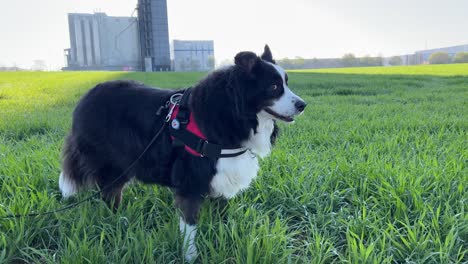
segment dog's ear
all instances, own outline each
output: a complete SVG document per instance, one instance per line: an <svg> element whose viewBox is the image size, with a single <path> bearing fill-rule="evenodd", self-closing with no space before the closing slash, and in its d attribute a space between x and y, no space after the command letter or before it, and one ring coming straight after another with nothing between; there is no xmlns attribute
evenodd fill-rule
<svg viewBox="0 0 468 264"><path fill-rule="evenodd" d="M265 45L263 54L261 55L261 59L262 59L271 63L276 64L275 60L274 60L270 49L268 45Z"/></svg>
<svg viewBox="0 0 468 264"><path fill-rule="evenodd" d="M253 69L257 63L259 59L259 58L255 53L246 51L244 52L239 52L235 57L235 64L239 66L244 69L247 73L252 74Z"/></svg>

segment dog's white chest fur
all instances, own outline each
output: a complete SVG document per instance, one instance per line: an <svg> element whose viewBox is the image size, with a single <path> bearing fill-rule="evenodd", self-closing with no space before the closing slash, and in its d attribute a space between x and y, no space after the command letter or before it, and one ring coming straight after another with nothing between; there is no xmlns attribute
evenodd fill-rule
<svg viewBox="0 0 468 264"><path fill-rule="evenodd" d="M259 123L256 135L252 130L250 137L242 146L251 150L239 156L230 158L219 158L216 165L217 173L213 178L211 182L211 195L215 197L223 196L228 199L233 197L241 191L249 187L250 184L257 175L259 168L258 160L257 156L264 158L270 153L271 147L270 137L274 128L273 120L263 111L258 114L258 119Z"/></svg>

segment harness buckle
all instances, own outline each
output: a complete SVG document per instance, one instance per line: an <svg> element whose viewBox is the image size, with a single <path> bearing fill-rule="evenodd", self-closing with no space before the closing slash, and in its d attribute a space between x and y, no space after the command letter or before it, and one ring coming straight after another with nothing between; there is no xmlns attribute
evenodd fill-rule
<svg viewBox="0 0 468 264"><path fill-rule="evenodd" d="M206 140L200 140L198 143L196 150L196 152L197 152L203 157L205 156L206 152L206 146L208 145L208 141Z"/></svg>
<svg viewBox="0 0 468 264"><path fill-rule="evenodd" d="M219 145L211 143L206 140L200 140L198 143L196 150L196 152L200 154L203 157L218 157L220 156L222 151L222 147Z"/></svg>

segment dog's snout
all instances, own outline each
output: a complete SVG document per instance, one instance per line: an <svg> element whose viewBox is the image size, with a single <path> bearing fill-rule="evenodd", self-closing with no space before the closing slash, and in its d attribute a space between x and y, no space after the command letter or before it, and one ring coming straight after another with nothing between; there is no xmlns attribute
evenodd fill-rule
<svg viewBox="0 0 468 264"><path fill-rule="evenodd" d="M295 106L298 111L300 112L304 111L304 110L307 105L304 101L300 100L299 100L295 102Z"/></svg>

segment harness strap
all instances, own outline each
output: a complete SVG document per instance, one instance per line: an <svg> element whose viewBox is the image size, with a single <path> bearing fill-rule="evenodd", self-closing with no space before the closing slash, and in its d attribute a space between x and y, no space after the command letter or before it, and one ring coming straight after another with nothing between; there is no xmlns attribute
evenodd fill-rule
<svg viewBox="0 0 468 264"><path fill-rule="evenodd" d="M181 98L179 104L179 109L176 118L180 123L182 129L185 129L186 125L188 124L190 119L189 100L192 90L193 89L189 88L187 89L186 89Z"/></svg>
<svg viewBox="0 0 468 264"><path fill-rule="evenodd" d="M245 153L248 149L235 147L233 148L227 148L217 144L211 143L206 140L200 138L184 129L174 129L172 126L170 129L171 135L182 142L186 146L187 146L203 156L203 157L216 158L221 158L234 157ZM225 153L229 151L231 153Z"/></svg>

